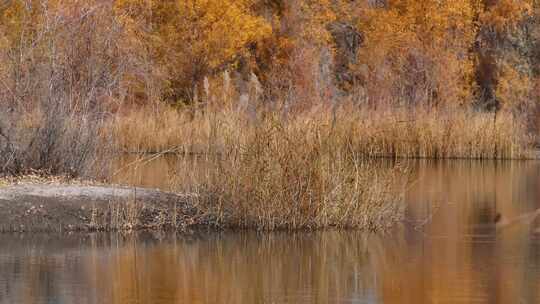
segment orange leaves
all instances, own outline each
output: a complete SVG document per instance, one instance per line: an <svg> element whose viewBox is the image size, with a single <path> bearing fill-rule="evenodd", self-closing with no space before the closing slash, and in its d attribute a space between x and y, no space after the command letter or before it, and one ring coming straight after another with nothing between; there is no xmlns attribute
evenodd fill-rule
<svg viewBox="0 0 540 304"><path fill-rule="evenodd" d="M84 11L84 2L104 8L118 26L118 47L123 53L130 53L129 60L138 70L124 77L131 85L130 90L145 95L147 91L160 92L150 95L189 102L195 87L202 88L204 76L211 77L224 70L237 71L244 79L254 72L267 88L273 80L280 89L268 89L287 91L299 83L306 88L309 81L327 82L322 88L330 88L336 84L344 90L370 91L371 86L375 100L385 94L393 98L405 96L414 102L459 103L473 98L480 68L476 58L480 53L491 61L494 73L518 80L526 76L527 68L521 69L518 76L508 69L503 73L504 54L513 53L525 66L531 51L527 41L526 33L518 33L533 9L533 0L243 0L38 0L13 0L6 6L0 6L0 48L15 48L17 42L34 34L47 16L42 11L44 7L66 21ZM494 93L485 94L486 89L494 90L497 82L492 74L478 92L492 98ZM499 96L511 96L506 92L517 85L505 88L501 86ZM313 75L322 71L327 74L323 77Z"/></svg>
<svg viewBox="0 0 540 304"><path fill-rule="evenodd" d="M495 4L487 7L485 9L481 14L481 21L486 24L493 26L498 32L503 32L516 26L523 18L532 13L533 7L533 0L498 0Z"/></svg>
<svg viewBox="0 0 540 304"><path fill-rule="evenodd" d="M440 102L443 97L443 102L460 103L464 96L470 96L469 88L472 77L471 60L468 55L469 49L475 38L477 29L474 24L474 8L469 0L426 0L422 1L410 0L391 0L385 8L370 8L365 9L358 26L364 33L366 37L365 45L359 54L359 70L362 78L368 87L373 83L375 91L383 90L395 98L409 100L416 102Z"/></svg>
<svg viewBox="0 0 540 304"><path fill-rule="evenodd" d="M487 102L493 102L507 105L523 103L528 98L532 87L527 70L527 59L523 58L524 50L514 49L527 47L526 37L522 30L525 19L533 13L533 0L497 0L493 1L473 0L388 0L386 7L366 8L364 14L360 17L359 28L364 31L366 38L365 45L359 56L360 75L369 88L370 83L376 84L375 91L380 91L381 85L387 85L391 96L419 101L418 92L426 92L424 100L437 103L455 103L459 104L472 102L475 95ZM479 53L484 59L489 57L492 63L489 69L485 69L486 65L475 60ZM492 75L483 75L489 70Z"/></svg>
<svg viewBox="0 0 540 304"><path fill-rule="evenodd" d="M170 94L176 98L189 92L205 75L228 64L233 64L238 57L248 55L247 47L262 40L271 33L271 28L264 19L254 14L251 9L253 0L118 0L116 6L120 16L128 14L134 20L144 15L144 20L138 22L140 28L148 34L146 40L148 47L153 50L155 62L168 73Z"/></svg>
<svg viewBox="0 0 540 304"><path fill-rule="evenodd" d="M530 100L533 93L533 89L534 85L533 80L522 73L514 66L512 66L507 63L503 63L499 68L498 83L495 93L497 98L502 104L502 106L508 108L513 106L526 104Z"/></svg>

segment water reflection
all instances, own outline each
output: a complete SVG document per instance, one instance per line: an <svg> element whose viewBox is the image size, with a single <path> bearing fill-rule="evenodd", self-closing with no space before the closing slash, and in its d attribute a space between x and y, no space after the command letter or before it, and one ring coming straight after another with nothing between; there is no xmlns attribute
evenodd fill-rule
<svg viewBox="0 0 540 304"><path fill-rule="evenodd" d="M540 221L532 217L522 217L540 208L540 164L533 162L508 162L492 163L454 161L441 163L419 162L413 164L413 184L407 194L408 209L405 223L387 235L369 235L353 231L306 233L275 233L269 234L224 232L220 233L200 232L187 236L141 234L129 236L114 234L76 235L0 235L0 303L287 303L540 303ZM147 165L148 179L130 182L156 187L167 187L162 173L183 168L174 160L155 160L162 165ZM158 172L151 177L153 167Z"/></svg>
<svg viewBox="0 0 540 304"><path fill-rule="evenodd" d="M355 233L326 232L328 233L294 234L218 233L160 239L155 236L143 235L124 237L117 235L34 237L0 236L2 243L10 246L9 253L0 254L0 302L5 303L232 303L318 303L362 301L376 298L376 278L369 262L368 237Z"/></svg>

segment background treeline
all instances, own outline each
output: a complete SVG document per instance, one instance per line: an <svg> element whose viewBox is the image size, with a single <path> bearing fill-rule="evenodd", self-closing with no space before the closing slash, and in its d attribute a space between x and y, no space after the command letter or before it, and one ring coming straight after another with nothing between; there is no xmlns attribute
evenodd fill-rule
<svg viewBox="0 0 540 304"><path fill-rule="evenodd" d="M88 0L2 0L0 4L0 75L3 101L29 103L36 91L53 89L75 97L84 95L97 103L113 103L128 100L142 103L161 100L174 104L205 101L212 87L232 86L240 95L253 88L246 84L254 77L266 101L286 98L300 105L346 96L374 106L393 103L433 106L443 104L458 105L471 104L484 109L518 108L529 107L538 97L540 65L540 4L534 0L264 0Z"/></svg>
<svg viewBox="0 0 540 304"><path fill-rule="evenodd" d="M536 0L141 0L0 0L0 172L17 173L31 168L52 173L80 174L84 168L101 168L96 163L107 159L98 155L114 150L147 151L222 152L233 146L241 149L262 126L271 132L299 124L332 138L336 129L347 130L342 141L347 151L369 156L507 158L523 157L539 125L540 33L540 3Z"/></svg>

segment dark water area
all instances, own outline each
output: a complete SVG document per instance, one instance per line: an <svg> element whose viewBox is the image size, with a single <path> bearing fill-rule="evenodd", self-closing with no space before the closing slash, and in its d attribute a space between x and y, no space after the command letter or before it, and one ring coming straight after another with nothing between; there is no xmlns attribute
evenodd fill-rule
<svg viewBox="0 0 540 304"><path fill-rule="evenodd" d="M540 303L540 219L535 212L540 206L540 162L492 162L458 161L434 162L420 161L412 163L411 184L406 196L407 209L406 220L392 231L384 234L371 234L354 231L331 231L307 233L201 232L183 235L141 233L125 235L119 234L16 234L0 235L0 303L108 303L117 304L140 303L462 303ZM117 174L117 181L166 189L173 187L168 176L175 175L182 165L178 159L165 157L153 160L140 165L135 171L125 170Z"/></svg>

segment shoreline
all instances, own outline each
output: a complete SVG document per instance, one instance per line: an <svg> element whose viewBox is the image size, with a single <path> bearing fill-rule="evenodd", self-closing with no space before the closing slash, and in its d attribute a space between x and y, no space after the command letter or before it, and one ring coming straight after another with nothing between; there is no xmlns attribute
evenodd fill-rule
<svg viewBox="0 0 540 304"><path fill-rule="evenodd" d="M212 216L210 211L199 206L201 199L200 194L186 194L162 191L162 190L102 183L57 177L48 178L30 175L25 177L0 179L0 233L37 232L52 233L57 232L120 232L143 231L155 232L170 231L184 232L193 229L230 229L251 230L251 228L237 227L223 219L218 219L216 213ZM364 229L328 225L329 229ZM507 161L512 162L517 160L468 160L473 161ZM284 227L279 227L275 230L290 230ZM314 230L321 230L320 226Z"/></svg>
<svg viewBox="0 0 540 304"><path fill-rule="evenodd" d="M210 225L191 203L193 196L188 194L184 195L143 188L95 185L28 183L24 182L0 187L0 233L19 232L116 231L149 230L183 230L195 226Z"/></svg>
<svg viewBox="0 0 540 304"><path fill-rule="evenodd" d="M540 160L540 149L531 149L526 153L527 157L505 158L493 158L488 157L484 158L480 157L469 157L465 156L461 157L442 157L420 156L415 156L371 155L366 158L375 160L379 159L394 160L419 160L442 161L450 161L454 160L463 161L533 161ZM188 152L184 151L176 151L175 147L170 149L166 149L162 151L147 151L143 150L137 151L117 151L116 153L120 155L138 155L159 156L163 155L166 156L191 157L200 156L206 156L210 153L202 151L201 152L193 151ZM215 153L212 155L220 155L223 153Z"/></svg>
<svg viewBox="0 0 540 304"><path fill-rule="evenodd" d="M86 183L79 180L70 181L63 179L56 180L38 179L32 181L24 180L16 182L0 182L0 235L14 233L32 234L69 233L119 232L123 233L140 232L156 233L167 232L191 233L198 230L207 231L285 231L290 232L332 230L351 230L375 232L380 229L328 225L328 227L289 229L282 227L270 230L253 227L238 227L231 223L224 222L195 204L199 199L199 194L181 194L148 188L103 184Z"/></svg>

